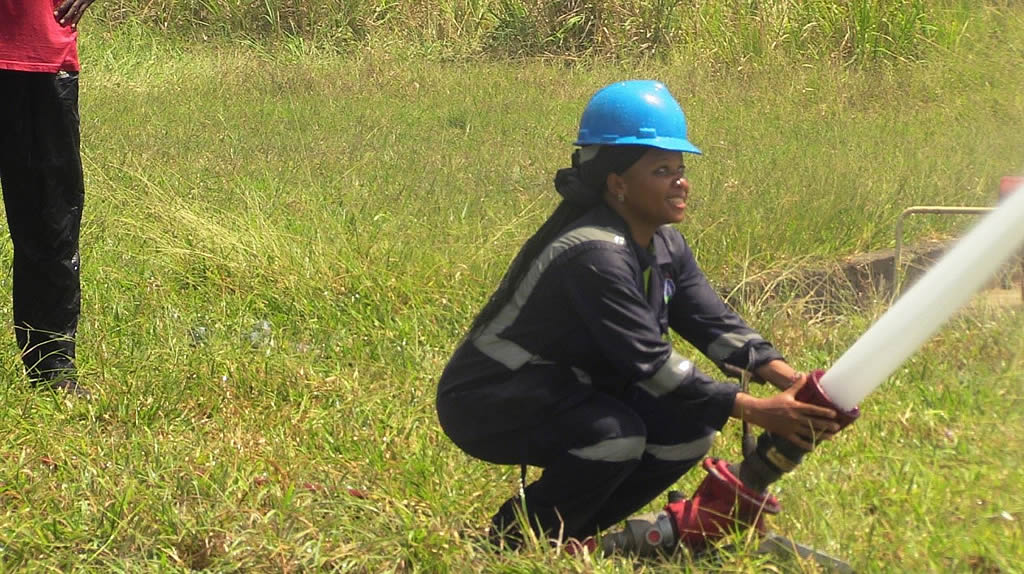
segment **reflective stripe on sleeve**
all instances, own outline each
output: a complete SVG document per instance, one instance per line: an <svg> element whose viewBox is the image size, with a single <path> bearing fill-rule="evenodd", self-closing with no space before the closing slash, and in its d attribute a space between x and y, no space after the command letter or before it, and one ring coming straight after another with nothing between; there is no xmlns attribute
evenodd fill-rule
<svg viewBox="0 0 1024 574"><path fill-rule="evenodd" d="M740 349L746 344L751 341L763 339L760 335L754 332L741 333L732 332L721 335L709 345L707 356L717 363L721 363L734 352Z"/></svg>
<svg viewBox="0 0 1024 574"><path fill-rule="evenodd" d="M639 386L656 398L667 394L678 388L682 382L693 374L694 367L691 361L683 357L673 350L669 358L650 379L640 382Z"/></svg>

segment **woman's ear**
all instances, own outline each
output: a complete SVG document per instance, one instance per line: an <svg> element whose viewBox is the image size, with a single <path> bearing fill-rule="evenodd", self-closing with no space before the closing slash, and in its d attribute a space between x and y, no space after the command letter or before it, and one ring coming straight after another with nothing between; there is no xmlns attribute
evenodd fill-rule
<svg viewBox="0 0 1024 574"><path fill-rule="evenodd" d="M625 180L622 175L611 172L606 176L606 188L609 194L617 198L625 196L626 186Z"/></svg>

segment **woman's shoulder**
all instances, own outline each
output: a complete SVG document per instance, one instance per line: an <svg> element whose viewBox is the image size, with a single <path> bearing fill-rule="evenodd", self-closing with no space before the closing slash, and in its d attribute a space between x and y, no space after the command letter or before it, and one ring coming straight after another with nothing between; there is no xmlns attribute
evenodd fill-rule
<svg viewBox="0 0 1024 574"><path fill-rule="evenodd" d="M571 249L576 246L599 247L605 247L625 249L628 243L625 233L621 230L614 227L592 224L584 224L569 228L562 233L548 246L558 251Z"/></svg>
<svg viewBox="0 0 1024 574"><path fill-rule="evenodd" d="M628 231L613 218L609 218L601 209L592 209L564 229L555 239L550 242L537 259L540 269L553 267L560 268L572 268L581 266L607 269L611 267L631 269L631 244L627 235Z"/></svg>
<svg viewBox="0 0 1024 574"><path fill-rule="evenodd" d="M632 268L629 243L624 233L617 228L592 224L584 224L569 228L550 243L538 259L541 268L560 268L571 274L575 273L574 269L582 267L596 269L620 268L624 271Z"/></svg>
<svg viewBox="0 0 1024 574"><path fill-rule="evenodd" d="M609 217L608 210L598 205L585 213L568 226L549 244L548 249L552 256L567 252L585 250L589 248L610 248L614 250L628 250L627 230L620 221L613 217Z"/></svg>

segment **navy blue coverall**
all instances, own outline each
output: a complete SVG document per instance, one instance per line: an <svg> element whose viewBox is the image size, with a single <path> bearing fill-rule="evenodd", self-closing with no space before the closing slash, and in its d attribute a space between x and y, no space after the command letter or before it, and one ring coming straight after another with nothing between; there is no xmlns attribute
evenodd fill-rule
<svg viewBox="0 0 1024 574"><path fill-rule="evenodd" d="M442 373L437 394L437 409L444 432L467 454L492 463L533 465L544 469L540 478L525 488L525 505L532 524L550 537L584 538L625 519L666 490L709 451L714 435L729 418L739 386L712 380L673 349L666 336L670 327L716 363L751 370L782 356L723 302L708 282L679 231L668 225L657 230L649 251L633 242L625 220L603 203L589 210L540 253L508 302L494 318L463 341ZM493 529L504 529L513 524L519 496L508 499L494 518Z"/></svg>

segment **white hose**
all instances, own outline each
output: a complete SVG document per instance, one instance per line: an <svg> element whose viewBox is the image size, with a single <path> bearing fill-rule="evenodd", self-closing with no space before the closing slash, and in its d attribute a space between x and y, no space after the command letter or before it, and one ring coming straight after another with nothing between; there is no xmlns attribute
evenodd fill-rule
<svg viewBox="0 0 1024 574"><path fill-rule="evenodd" d="M1024 185L1020 185L1000 206L978 222L970 232L886 312L877 322L854 343L825 374L821 381L822 388L837 407L844 410L852 409L886 379L960 308L968 302L972 294L988 281L1001 265L1024 245Z"/></svg>

